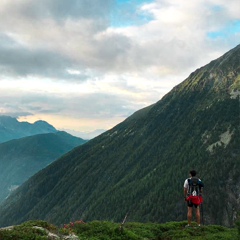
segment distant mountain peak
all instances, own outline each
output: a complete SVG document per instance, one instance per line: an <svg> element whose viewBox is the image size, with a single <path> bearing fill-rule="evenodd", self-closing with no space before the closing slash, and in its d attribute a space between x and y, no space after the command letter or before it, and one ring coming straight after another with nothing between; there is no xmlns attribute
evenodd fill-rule
<svg viewBox="0 0 240 240"><path fill-rule="evenodd" d="M32 124L35 126L40 127L44 129L48 129L54 131L56 131L56 129L51 125L47 122L42 120L37 120L39 121L36 121Z"/></svg>
<svg viewBox="0 0 240 240"><path fill-rule="evenodd" d="M48 124L46 121L42 120L38 120L33 123L34 124L43 124L41 123L45 124Z"/></svg>
<svg viewBox="0 0 240 240"><path fill-rule="evenodd" d="M0 115L0 143L3 142L28 136L31 136L36 134L47 133L54 133L58 131L51 125L45 121L39 120L32 124L33 123L23 122L19 122L16 118L9 116L4 115Z"/></svg>

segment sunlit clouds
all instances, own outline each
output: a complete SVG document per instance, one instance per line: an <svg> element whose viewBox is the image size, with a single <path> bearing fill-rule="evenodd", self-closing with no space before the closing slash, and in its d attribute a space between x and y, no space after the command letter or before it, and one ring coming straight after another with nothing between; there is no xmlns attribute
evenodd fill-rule
<svg viewBox="0 0 240 240"><path fill-rule="evenodd" d="M77 131L92 131L98 129L109 129L126 118L134 112L157 101L177 84L184 80L191 72L209 62L239 44L240 34L240 5L238 0L198 0L192 1L174 0L138 1L116 0L74 0L70 2L65 0L45 0L39 1L25 0L0 1L0 114L4 114L17 117L21 120L30 121L45 120L59 129L67 129Z"/></svg>

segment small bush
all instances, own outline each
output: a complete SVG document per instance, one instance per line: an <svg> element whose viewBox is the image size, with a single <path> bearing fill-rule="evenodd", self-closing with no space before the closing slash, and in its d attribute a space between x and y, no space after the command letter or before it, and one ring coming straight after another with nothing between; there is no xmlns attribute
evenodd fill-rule
<svg viewBox="0 0 240 240"><path fill-rule="evenodd" d="M1 230L0 233L0 240L21 240L19 239L28 240L36 240L34 239L43 240L48 240L48 238L46 232L39 229L32 228L26 227L14 227L13 230Z"/></svg>
<svg viewBox="0 0 240 240"><path fill-rule="evenodd" d="M235 223L237 228L238 234L238 239L240 240L240 219Z"/></svg>

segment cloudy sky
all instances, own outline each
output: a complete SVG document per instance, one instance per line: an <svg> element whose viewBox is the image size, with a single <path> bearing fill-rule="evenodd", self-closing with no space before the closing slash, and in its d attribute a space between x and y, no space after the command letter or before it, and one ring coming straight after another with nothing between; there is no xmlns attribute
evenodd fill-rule
<svg viewBox="0 0 240 240"><path fill-rule="evenodd" d="M184 80L191 72L223 54L240 43L240 5L239 0L123 0L43 0L39 1L29 0L1 0L0 5L0 114L17 117L21 121L33 122L40 119L47 121L59 130L73 130L77 132L89 132L99 129L109 129L125 119L134 112L159 100L176 85Z"/></svg>

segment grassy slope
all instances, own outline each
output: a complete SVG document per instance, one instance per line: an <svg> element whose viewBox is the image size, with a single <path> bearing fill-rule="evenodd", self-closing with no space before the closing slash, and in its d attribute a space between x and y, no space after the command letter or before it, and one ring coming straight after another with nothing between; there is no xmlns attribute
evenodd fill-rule
<svg viewBox="0 0 240 240"><path fill-rule="evenodd" d="M13 230L6 230L0 229L0 240L18 240L22 239L26 240L39 239L49 239L46 232L32 227L37 226L42 227L64 239L63 236L74 234L81 239L96 240L100 239L105 240L142 240L163 240L194 239L198 240L203 239L213 240L214 239L235 240L240 239L240 229L234 228L228 228L216 225L211 225L202 227L184 228L187 222L171 222L163 224L153 223L125 223L121 230L121 224L117 223L96 221L85 223L77 222L65 225L64 228L59 228L43 221L29 221L17 226L15 226Z"/></svg>
<svg viewBox="0 0 240 240"><path fill-rule="evenodd" d="M87 141L73 136L63 131L59 131L55 133L40 134L19 139L15 139L4 143L0 143L0 167L1 171L0 180L0 202L4 200L10 193L9 189L13 186L19 186L29 178L39 171L44 168L51 163L61 156L78 146L83 144Z"/></svg>

